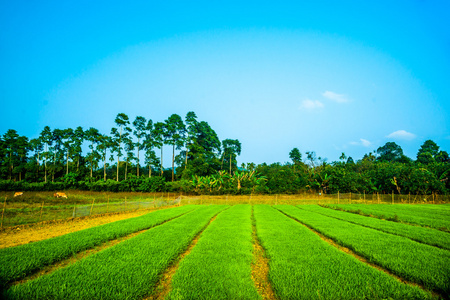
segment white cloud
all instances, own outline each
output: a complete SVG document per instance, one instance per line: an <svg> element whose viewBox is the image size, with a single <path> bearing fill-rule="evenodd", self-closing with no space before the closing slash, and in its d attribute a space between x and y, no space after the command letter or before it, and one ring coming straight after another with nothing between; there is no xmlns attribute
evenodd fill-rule
<svg viewBox="0 0 450 300"><path fill-rule="evenodd" d="M410 140L413 140L416 136L415 134L408 132L404 130L399 130L394 132L393 132L386 137L396 139Z"/></svg>
<svg viewBox="0 0 450 300"><path fill-rule="evenodd" d="M368 147L372 145L373 144L369 141L365 139L362 139L362 138L357 142L350 142L351 145L357 146L361 146Z"/></svg>
<svg viewBox="0 0 450 300"><path fill-rule="evenodd" d="M325 91L322 95L326 98L336 102L339 103L344 103L349 102L348 98L343 94L339 94L329 91Z"/></svg>
<svg viewBox="0 0 450 300"><path fill-rule="evenodd" d="M300 106L300 109L310 110L323 108L324 106L325 105L321 102L316 100L305 99L307 100L303 100Z"/></svg>

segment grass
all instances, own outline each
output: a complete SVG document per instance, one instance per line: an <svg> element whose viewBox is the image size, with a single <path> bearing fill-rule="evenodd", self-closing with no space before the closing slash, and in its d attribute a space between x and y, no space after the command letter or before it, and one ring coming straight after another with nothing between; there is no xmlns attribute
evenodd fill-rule
<svg viewBox="0 0 450 300"><path fill-rule="evenodd" d="M156 227L112 247L106 249L64 268L47 275L21 285L14 286L5 292L4 297L8 299L29 299L33 298L48 299L140 299L151 294L159 276L182 251L187 248L192 239L206 226L211 218L225 208L224 206L210 206L200 208L162 225Z"/></svg>
<svg viewBox="0 0 450 300"><path fill-rule="evenodd" d="M372 218L365 216L322 207L320 206L310 205L308 206L301 206L302 209L314 212L341 220L375 229L388 233L401 236L406 237L415 241L434 246L445 249L450 250L450 236L448 233L433 229L417 226L413 226L401 223L378 219L379 218Z"/></svg>
<svg viewBox="0 0 450 300"><path fill-rule="evenodd" d="M252 247L251 205L236 205L218 215L216 219L202 234L196 245L180 264L179 268L172 280L172 289L167 299L260 299L251 277Z"/></svg>
<svg viewBox="0 0 450 300"><path fill-rule="evenodd" d="M378 265L407 280L423 285L427 288L443 295L449 295L450 289L450 252L446 250L415 242L407 238L386 233L319 214L296 207L284 205L280 205L275 207L290 216L307 225L340 244L351 249L357 253Z"/></svg>
<svg viewBox="0 0 450 300"><path fill-rule="evenodd" d="M400 282L392 277L361 262L355 258L331 246L306 227L291 219L269 206L261 205L255 205L254 211L257 233L270 259L269 264L270 268L269 275L273 287L279 299L424 299L431 298L432 295L417 288Z"/></svg>
<svg viewBox="0 0 450 300"><path fill-rule="evenodd" d="M196 208L192 206L185 206L176 208L155 211L151 213L138 217L119 221L71 233L57 237L33 243L23 245L11 248L0 249L0 261L5 262L0 264L0 287L4 286L9 282L20 279L44 266L48 265L68 257L78 252L91 248L109 240L112 240L141 230L150 228Z"/></svg>
<svg viewBox="0 0 450 300"><path fill-rule="evenodd" d="M390 219L399 222L403 222L425 226L445 231L450 232L450 218L440 218L436 216L436 214L420 211L410 211L415 206L397 205L361 205L355 204L353 205L326 205L332 208L345 210L346 211L361 214L374 216L383 219ZM404 212L406 208L408 212Z"/></svg>

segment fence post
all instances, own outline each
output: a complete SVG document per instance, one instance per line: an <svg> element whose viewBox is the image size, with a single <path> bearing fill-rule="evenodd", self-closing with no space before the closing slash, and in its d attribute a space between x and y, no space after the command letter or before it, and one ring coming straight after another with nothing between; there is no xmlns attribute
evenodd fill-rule
<svg viewBox="0 0 450 300"><path fill-rule="evenodd" d="M43 200L41 207L39 221L40 222L42 216L42 212L44 204L44 202Z"/></svg>
<svg viewBox="0 0 450 300"><path fill-rule="evenodd" d="M410 193L409 191L408 198L408 202L410 205Z"/></svg>
<svg viewBox="0 0 450 300"><path fill-rule="evenodd" d="M228 193L226 196L226 203L228 206Z"/></svg>
<svg viewBox="0 0 450 300"><path fill-rule="evenodd" d="M3 228L3 221L5 208L7 197L8 196L5 196L5 200L4 201L2 213L1 222L0 228Z"/></svg>
<svg viewBox="0 0 450 300"><path fill-rule="evenodd" d="M275 205L277 205L277 202L278 194L276 194L276 198Z"/></svg>
<svg viewBox="0 0 450 300"><path fill-rule="evenodd" d="M394 204L394 192L392 189L392 204Z"/></svg>
<svg viewBox="0 0 450 300"><path fill-rule="evenodd" d="M350 194L349 199L351 205L352 196L352 193L350 191Z"/></svg>
<svg viewBox="0 0 450 300"><path fill-rule="evenodd" d="M340 194L338 190L338 205L340 200Z"/></svg>
<svg viewBox="0 0 450 300"><path fill-rule="evenodd" d="M363 191L364 197L364 203L367 204L366 201L365 190Z"/></svg>
<svg viewBox="0 0 450 300"><path fill-rule="evenodd" d="M95 198L94 198L92 203L89 216L91 216L93 208L94 202L95 202Z"/></svg>
<svg viewBox="0 0 450 300"><path fill-rule="evenodd" d="M379 194L377 191L377 201L379 205L380 203Z"/></svg>
<svg viewBox="0 0 450 300"><path fill-rule="evenodd" d="M76 204L75 202L74 206L72 218L75 218L76 216Z"/></svg>
<svg viewBox="0 0 450 300"><path fill-rule="evenodd" d="M125 204L124 202L125 207L124 211L127 211L127 199L125 196Z"/></svg>

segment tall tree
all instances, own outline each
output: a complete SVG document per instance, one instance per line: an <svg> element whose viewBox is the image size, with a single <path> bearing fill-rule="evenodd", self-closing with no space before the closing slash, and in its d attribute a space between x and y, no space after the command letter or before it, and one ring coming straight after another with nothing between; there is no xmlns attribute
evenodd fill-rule
<svg viewBox="0 0 450 300"><path fill-rule="evenodd" d="M154 144L156 147L160 148L161 154L160 160L160 164L161 176L163 175L163 154L164 138L166 129L165 124L161 122L158 122L154 124L153 134L153 138Z"/></svg>
<svg viewBox="0 0 450 300"><path fill-rule="evenodd" d="M104 181L106 181L106 169L107 165L106 160L107 154L107 150L112 146L110 137L106 135L102 135L100 134L98 138L99 144L97 148L101 153L101 156L103 161Z"/></svg>
<svg viewBox="0 0 450 300"><path fill-rule="evenodd" d="M62 149L64 134L64 130L58 129L54 129L52 133L53 147L53 154L54 158L53 159L52 178L52 182L54 181L56 172L57 172L59 166L57 165L62 155Z"/></svg>
<svg viewBox="0 0 450 300"><path fill-rule="evenodd" d="M116 147L117 155L117 176L116 180L119 181L119 170L120 158L122 154L122 145L121 147L123 136L127 135L131 132L131 128L130 128L126 126L130 124L129 118L126 114L122 113L119 113L116 118L115 122L119 129L115 128L114 133L112 129L111 133L113 134L114 143Z"/></svg>
<svg viewBox="0 0 450 300"><path fill-rule="evenodd" d="M404 156L402 148L394 142L388 142L383 146L379 147L376 151L378 155L377 160L379 161L392 162L396 161L400 161L402 160Z"/></svg>
<svg viewBox="0 0 450 300"><path fill-rule="evenodd" d="M37 182L39 178L40 160L40 154L43 150L43 144L41 139L40 138L37 138L30 140L30 150L35 152L34 156L36 160L36 180Z"/></svg>
<svg viewBox="0 0 450 300"><path fill-rule="evenodd" d="M45 146L44 159L44 182L47 182L47 162L49 153L49 149L48 148L52 146L53 142L52 137L52 132L49 126L45 126L43 130L40 135L40 139L41 139Z"/></svg>
<svg viewBox="0 0 450 300"><path fill-rule="evenodd" d="M234 140L230 139L226 139L222 141L222 142L224 157L229 158L229 171L231 176L232 174L232 167L234 164L234 169L237 169L237 155L240 155L241 151L241 143L236 139Z"/></svg>
<svg viewBox="0 0 450 300"><path fill-rule="evenodd" d="M191 111L187 113L186 118L186 129L187 127L186 134L187 134L186 139L185 163L184 169L185 168L186 170L188 161L188 156L190 145L192 145L193 144L197 134L198 121L196 120L197 118L196 114L192 111Z"/></svg>
<svg viewBox="0 0 450 300"><path fill-rule="evenodd" d="M19 136L16 130L10 129L4 134L3 138L5 151L8 162L7 167L9 176L9 180L12 180L12 176L14 167L14 162L17 161L17 157L16 159L18 149L18 145L17 144Z"/></svg>
<svg viewBox="0 0 450 300"><path fill-rule="evenodd" d="M156 146L158 146L157 142L154 137L154 131L153 120L149 119L145 127L145 133L143 143L143 148L146 150L145 155L145 164L147 164L149 169L149 178L151 177L152 173L152 165L158 165L157 161L158 159L153 149Z"/></svg>
<svg viewBox="0 0 450 300"><path fill-rule="evenodd" d="M165 122L166 129L164 134L165 140L167 144L172 145L173 150L172 163L172 183L174 180L174 170L175 152L175 148L180 149L184 144L184 138L186 129L184 124L180 116L176 114L172 114Z"/></svg>
<svg viewBox="0 0 450 300"><path fill-rule="evenodd" d="M64 149L66 153L66 176L69 172L69 156L72 154L73 150L72 146L73 142L73 129L69 128L63 131L63 143Z"/></svg>
<svg viewBox="0 0 450 300"><path fill-rule="evenodd" d="M133 142L130 135L126 137L124 137L124 146L126 154L125 169L125 181L127 178L128 168L128 164L132 161L136 159L136 158L134 155L135 144Z"/></svg>
<svg viewBox="0 0 450 300"><path fill-rule="evenodd" d="M144 143L140 140L145 137L146 131L146 122L147 122L145 118L141 116L137 116L133 123L133 125L135 129L133 132L137 139L137 141L135 145L137 149L137 177L139 177L140 161L140 150L144 147Z"/></svg>
<svg viewBox="0 0 450 300"><path fill-rule="evenodd" d="M99 139L100 135L98 129L91 127L85 133L85 137L90 143L89 147L90 151L90 152L87 157L89 161L90 165L90 178L94 177L93 176L93 173L94 165L97 166L98 164L98 160L100 159L100 155L98 152L97 148L100 141Z"/></svg>
<svg viewBox="0 0 450 300"><path fill-rule="evenodd" d="M80 160L82 156L82 146L83 142L85 139L85 132L81 126L78 126L75 130L73 135L72 138L72 144L74 155L77 161L77 166L76 170L77 174L79 172Z"/></svg>

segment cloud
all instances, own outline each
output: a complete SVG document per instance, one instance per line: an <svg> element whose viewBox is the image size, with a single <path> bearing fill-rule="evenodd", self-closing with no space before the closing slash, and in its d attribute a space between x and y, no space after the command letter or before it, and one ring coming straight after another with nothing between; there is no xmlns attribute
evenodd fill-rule
<svg viewBox="0 0 450 300"><path fill-rule="evenodd" d="M342 94L338 94L330 91L326 91L322 94L325 98L329 99L338 103L344 103L349 102L349 99L345 96L347 95Z"/></svg>
<svg viewBox="0 0 450 300"><path fill-rule="evenodd" d="M386 137L396 139L409 140L413 140L416 136L415 134L408 132L404 130L400 130L393 132Z"/></svg>
<svg viewBox="0 0 450 300"><path fill-rule="evenodd" d="M372 145L373 144L369 141L365 139L362 139L362 138L357 142L350 142L351 145L357 146L361 146L368 147Z"/></svg>
<svg viewBox="0 0 450 300"><path fill-rule="evenodd" d="M315 100L305 99L307 100L303 100L300 106L300 109L311 110L316 109L320 109L324 107L324 105L322 102Z"/></svg>

